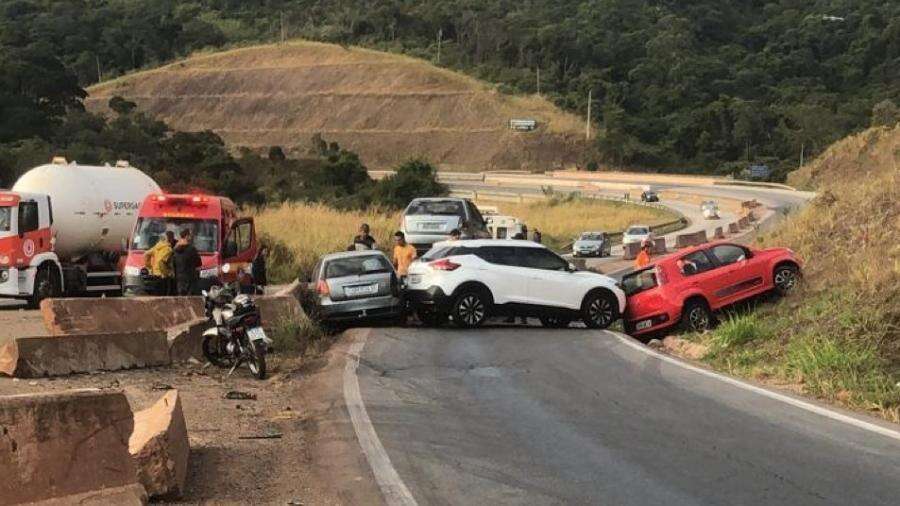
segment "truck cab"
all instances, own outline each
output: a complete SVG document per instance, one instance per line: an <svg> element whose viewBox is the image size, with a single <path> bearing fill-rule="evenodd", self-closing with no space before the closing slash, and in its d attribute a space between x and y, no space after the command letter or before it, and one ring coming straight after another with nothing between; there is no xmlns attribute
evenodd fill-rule
<svg viewBox="0 0 900 506"><path fill-rule="evenodd" d="M0 191L0 297L29 299L34 295L36 287L41 291L35 301L60 293L62 287L62 273L53 251L51 231L52 219L49 196L41 194L5 191Z"/></svg>
<svg viewBox="0 0 900 506"><path fill-rule="evenodd" d="M175 194L155 193L148 196L142 204L128 246L128 252L124 267L123 288L126 295L152 294L144 269L145 265L144 253L151 248L170 230L178 239L181 230L190 229L194 245L201 256L202 266L199 272L199 289L207 289L214 285L235 281L241 274L241 267L249 265L257 254L258 244L253 218L239 218L234 203L226 197L194 194ZM222 269L227 264L236 268ZM251 282L245 278L243 282Z"/></svg>

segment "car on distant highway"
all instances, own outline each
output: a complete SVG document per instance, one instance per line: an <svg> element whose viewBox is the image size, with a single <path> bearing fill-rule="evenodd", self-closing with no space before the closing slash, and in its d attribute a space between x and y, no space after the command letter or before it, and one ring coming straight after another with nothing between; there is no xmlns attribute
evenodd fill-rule
<svg viewBox="0 0 900 506"><path fill-rule="evenodd" d="M710 200L708 200L701 203L701 213L705 219L719 219L719 208L717 202Z"/></svg>
<svg viewBox="0 0 900 506"><path fill-rule="evenodd" d="M659 194L655 191L650 190L641 192L641 202L659 202Z"/></svg>
<svg viewBox="0 0 900 506"><path fill-rule="evenodd" d="M572 252L574 257L589 256L594 256L599 257L611 255L611 242L606 232L583 232L573 244Z"/></svg>
<svg viewBox="0 0 900 506"><path fill-rule="evenodd" d="M328 323L341 323L374 320L384 320L401 319L405 311L399 279L391 262L381 251L368 250L336 253L325 255L318 261L309 280L309 291L315 294L315 306L313 310L319 320Z"/></svg>
<svg viewBox="0 0 900 506"><path fill-rule="evenodd" d="M784 248L755 249L727 242L716 242L686 249L660 258L650 265L625 275L620 284L627 295L627 306L624 317L624 325L627 333L638 336L670 328L680 324L684 330L698 332L708 330L714 323L714 312L723 308L769 291L785 295L796 289L800 280L802 262L792 250Z"/></svg>
<svg viewBox="0 0 900 506"><path fill-rule="evenodd" d="M470 200L461 198L441 197L443 198L417 198L411 201L403 213L401 229L405 234L407 242L415 247L418 255L422 255L432 247L433 243L445 240L453 229L460 230L462 239L486 238L490 236L484 219L476 206Z"/></svg>
<svg viewBox="0 0 900 506"><path fill-rule="evenodd" d="M606 328L619 318L625 308L625 295L612 278L589 271L578 271L574 266L546 247L531 241L490 239L438 243L423 257L411 265L407 282L406 298L424 324L439 324L449 317L458 327L477 327L493 316L537 316L543 325L549 327L566 327L574 320L582 320L589 328Z"/></svg>
<svg viewBox="0 0 900 506"><path fill-rule="evenodd" d="M623 234L622 243L624 244L637 243L641 243L647 240L652 240L652 233L650 227L646 225L630 225Z"/></svg>

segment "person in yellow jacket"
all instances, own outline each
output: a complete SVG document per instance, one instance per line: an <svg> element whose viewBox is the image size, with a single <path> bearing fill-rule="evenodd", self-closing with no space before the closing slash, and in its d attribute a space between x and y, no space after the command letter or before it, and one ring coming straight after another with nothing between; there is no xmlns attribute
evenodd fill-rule
<svg viewBox="0 0 900 506"><path fill-rule="evenodd" d="M144 258L145 266L151 275L161 278L161 288L163 296L170 294L172 282L174 278L173 259L173 249L167 235L164 234L160 236L158 243L145 253Z"/></svg>

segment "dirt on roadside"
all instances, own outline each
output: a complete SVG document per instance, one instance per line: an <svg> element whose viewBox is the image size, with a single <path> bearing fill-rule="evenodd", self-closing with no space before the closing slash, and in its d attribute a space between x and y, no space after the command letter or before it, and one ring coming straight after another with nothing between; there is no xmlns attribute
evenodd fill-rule
<svg viewBox="0 0 900 506"><path fill-rule="evenodd" d="M61 391L80 388L123 389L134 410L144 409L160 398L168 388L176 388L180 394L188 428L191 452L186 491L178 504L361 504L328 482L344 478L345 472L334 475L321 469L320 448L329 444L317 441L323 416L337 419L345 412L339 383L323 380L324 375L344 363L333 364L335 355L330 353L313 359L283 359L271 355L269 380L259 381L252 378L246 368L239 369L229 378L225 370L199 364L33 380L0 378L0 395ZM346 440L344 451L361 453ZM228 392L239 392L234 397L252 397L240 399L225 399ZM333 388L337 391L319 392L318 388ZM380 495L375 497L374 503L380 502Z"/></svg>

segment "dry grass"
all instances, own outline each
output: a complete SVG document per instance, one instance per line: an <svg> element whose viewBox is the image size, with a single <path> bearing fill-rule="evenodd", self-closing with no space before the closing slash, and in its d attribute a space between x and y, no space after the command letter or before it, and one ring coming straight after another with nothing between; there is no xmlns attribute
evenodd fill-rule
<svg viewBox="0 0 900 506"><path fill-rule="evenodd" d="M284 246L290 254L290 258L273 259L273 264L278 263L289 265L275 265L274 270L279 273L277 281L285 281L298 275L308 273L321 255L346 249L356 234L361 223L368 223L379 246L383 248L392 244L392 235L397 229L400 223L400 213L367 213L339 211L321 204L287 203L276 207L270 207L255 214L255 221L258 229L263 236ZM283 270L292 271L289 277Z"/></svg>
<svg viewBox="0 0 900 506"><path fill-rule="evenodd" d="M214 130L232 146L264 147L279 145L290 151L305 152L310 137L317 132L360 154L365 163L372 168L389 168L413 156L425 157L440 166L465 170L541 168L573 162L579 151L581 120L538 96L513 96L501 94L492 85L409 56L307 41L296 41L283 45L261 45L196 56L156 69L140 72L90 87L86 106L92 111L106 111L108 98L117 94L136 102L142 108L181 131ZM541 126L537 132L522 134L507 130L508 119L516 117L535 118Z"/></svg>
<svg viewBox="0 0 900 506"><path fill-rule="evenodd" d="M653 225L678 219L674 214L654 208L604 200L576 199L547 200L524 203L492 202L486 199L479 200L479 204L496 205L501 214L514 216L527 223L530 232L536 229L541 231L545 243L553 247L560 247L574 240L583 231L596 231L619 232L633 224Z"/></svg>

